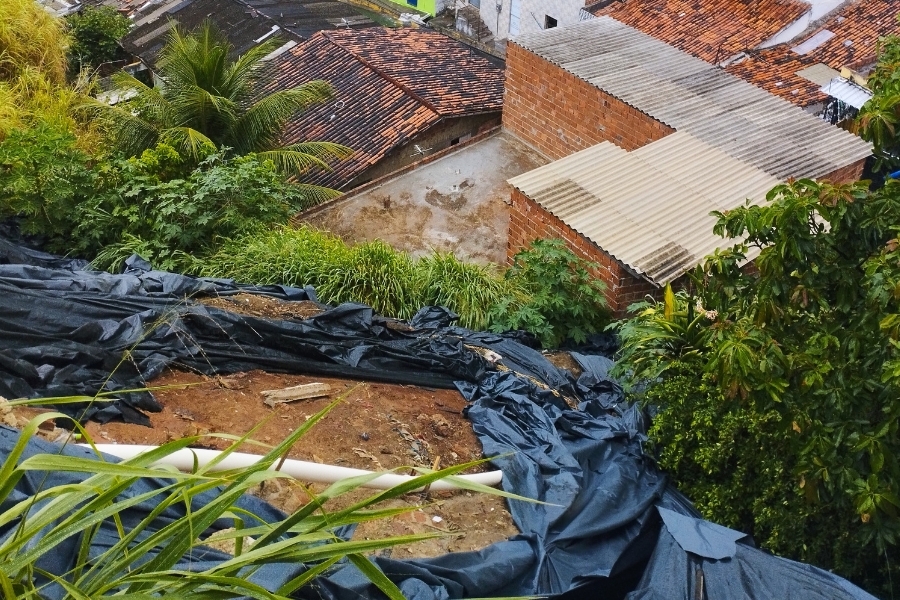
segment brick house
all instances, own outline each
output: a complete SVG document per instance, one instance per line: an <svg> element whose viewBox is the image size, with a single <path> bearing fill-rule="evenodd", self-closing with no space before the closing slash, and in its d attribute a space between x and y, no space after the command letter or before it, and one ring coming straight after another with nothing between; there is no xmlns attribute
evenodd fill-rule
<svg viewBox="0 0 900 600"><path fill-rule="evenodd" d="M508 44L504 128L556 161L510 180L512 187L508 258L536 238L561 237L573 251L597 265L597 274L606 282L609 305L620 314L632 301L659 290L729 241L713 236L711 211L733 209L746 201L763 202L766 192L779 182L806 177L842 182L858 179L871 149L864 141L808 114L801 109L688 54L606 16L566 27L518 37Z"/></svg>
<svg viewBox="0 0 900 600"><path fill-rule="evenodd" d="M439 33L423 29L369 27L364 29L321 32L270 60L270 67L276 74L270 90L289 88L311 80L327 80L336 92L333 99L299 114L286 125L283 140L285 144L307 141L330 141L348 146L356 151L349 159L333 164L333 170L309 174L306 182L346 191L411 164L500 124L503 101L504 69L463 44Z"/></svg>

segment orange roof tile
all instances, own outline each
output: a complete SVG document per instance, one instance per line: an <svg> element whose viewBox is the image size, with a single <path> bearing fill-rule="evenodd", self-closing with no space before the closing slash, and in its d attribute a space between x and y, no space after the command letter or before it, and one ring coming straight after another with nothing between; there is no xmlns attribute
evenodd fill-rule
<svg viewBox="0 0 900 600"><path fill-rule="evenodd" d="M788 100L805 107L826 99L819 91L820 86L796 75L797 71L821 62L839 71L840 67L871 60L875 55L878 41L881 36L900 33L897 17L900 12L900 5L894 0L858 0L832 16L820 27L810 34L792 42L767 49L748 51L749 58L726 67L729 72ZM803 56L791 49L826 29L835 35Z"/></svg>
<svg viewBox="0 0 900 600"><path fill-rule="evenodd" d="M396 149L445 118L500 111L502 107L504 72L462 44L433 31L374 28L322 32L270 61L277 77L269 89L284 89L317 79L328 81L335 90L335 99L303 113L289 123L284 134L284 143L303 141L333 141L355 149L354 156L333 165L334 170L313 175L310 182L336 188L352 179Z"/></svg>
<svg viewBox="0 0 900 600"><path fill-rule="evenodd" d="M809 5L799 0L756 0L749 2L745 0L622 0L611 2L607 0L586 8L596 16L606 15L706 61L715 63L724 60L736 53L757 46L808 11Z"/></svg>

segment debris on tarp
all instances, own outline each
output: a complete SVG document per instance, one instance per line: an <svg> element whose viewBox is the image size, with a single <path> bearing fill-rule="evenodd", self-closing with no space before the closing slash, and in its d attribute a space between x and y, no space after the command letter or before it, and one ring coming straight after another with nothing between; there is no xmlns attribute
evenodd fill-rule
<svg viewBox="0 0 900 600"><path fill-rule="evenodd" d="M0 397L95 393L108 378L114 389L124 390L151 379L167 366L185 366L209 374L232 373L254 368L319 375L329 374L438 387L455 385L469 403L467 413L488 457L504 472L503 489L544 503L509 500L510 513L522 534L475 552L452 553L430 559L400 560L380 555L370 559L411 600L445 600L470 597L579 595L583 597L670 600L769 598L872 599L871 595L830 573L771 555L754 547L748 536L704 521L645 452L647 422L643 411L626 404L620 386L608 377L610 359L572 352L582 371L577 379L513 337L471 331L452 326L455 315L442 308L425 308L404 328L392 327L365 305L342 305L300 320L274 320L230 313L194 302L193 297L253 292L287 300L315 301L314 291L271 286L251 289L229 281L197 279L155 271L135 256L123 276L84 271L84 265L1 245L0 263L0 294L9 299L0 306ZM302 598L328 600L383 599L382 593L352 564L341 564L299 592ZM156 408L151 395L123 394L116 406L87 411L86 418L141 420L141 411ZM250 578L271 591L306 570L304 564L267 564ZM29 472L17 485L18 501L33 493L44 477L51 486L79 480L80 474ZM178 568L195 570L230 557L212 549L186 556ZM32 440L25 455L53 451L90 457L89 451ZM44 569L61 575L71 568L75 553L47 555ZM284 517L275 509L248 497L249 510L273 522ZM7 456L19 433L0 426L0 461ZM121 517L124 527L146 517L147 506L137 506ZM427 464L427 449L407 431L412 452ZM102 524L99 542L119 539L115 524ZM160 526L178 516L179 506L173 505L159 516ZM143 479L130 494L163 483ZM500 358L493 363L473 347L488 350Z"/></svg>

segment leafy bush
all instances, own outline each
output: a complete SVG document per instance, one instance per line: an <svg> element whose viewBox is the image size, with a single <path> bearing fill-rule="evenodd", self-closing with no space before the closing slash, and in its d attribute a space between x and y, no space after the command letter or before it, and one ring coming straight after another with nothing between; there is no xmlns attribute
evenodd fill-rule
<svg viewBox="0 0 900 600"><path fill-rule="evenodd" d="M896 401L900 390L900 244L896 239L900 217L900 183L891 180L882 190L870 191L867 184L835 185L802 180L773 188L766 206L746 206L718 215L717 234L745 241L732 248L716 252L691 274L696 296L668 294L667 303L646 308L622 328L622 361L617 371L650 378L648 395L658 402L668 423L656 431L663 445L701 465L701 457L732 456L726 470L740 467L750 480L732 480L714 469L679 474L680 466L667 462L684 481L686 494L702 500L716 484L724 487L718 497L735 499L749 490L754 502L707 502L712 517L728 522L738 518L728 512L744 506L742 522L750 526L762 546L840 573L878 594L889 590L888 568L896 574L900 528L900 402ZM743 423L746 429L733 433L747 442L743 451L727 449L724 430ZM672 381L671 369L686 365L695 372L691 387ZM760 248L756 273L741 268L751 247ZM686 408L670 408L668 395L685 398ZM708 425L694 421L706 414Z"/></svg>
<svg viewBox="0 0 900 600"><path fill-rule="evenodd" d="M515 282L523 288L530 298L524 303L513 297L508 297L496 307L492 314L492 330L499 331L513 329L524 329L536 334L545 347L555 347L564 340L571 339L579 343L584 342L590 334L601 330L608 322L610 315L604 295L605 285L601 280L593 278L589 273L590 263L574 255L561 239L533 241L530 248L520 251L514 258L514 263L505 275L507 279Z"/></svg>
<svg viewBox="0 0 900 600"><path fill-rule="evenodd" d="M689 364L675 362L670 364L665 379L648 391L644 399L647 404L658 408L650 428L651 451L656 453L660 467L667 472L706 518L751 535L767 549L776 553L821 565L829 565L838 572L854 574L857 580L868 584L872 591L878 591L885 577L877 556L862 550L860 545L866 526L862 521L830 504L814 501L815 489L796 478L797 456L783 432L782 415L774 409L763 412L724 397L714 377Z"/></svg>
<svg viewBox="0 0 900 600"><path fill-rule="evenodd" d="M583 341L587 335L602 328L608 317L602 293L602 283L591 279L585 262L575 258L560 241L536 242L533 249L522 254L515 267L502 276L492 268L463 262L449 254L435 253L416 260L378 240L348 247L335 236L304 226L296 229L286 228L253 232L224 244L221 250L206 259L200 272L205 276L226 277L263 284L314 285L323 302L334 303L353 301L368 304L384 315L408 320L423 305L443 305L461 316L461 325L475 329L506 330L519 327L536 334L549 347L568 337Z"/></svg>
<svg viewBox="0 0 900 600"><path fill-rule="evenodd" d="M88 5L79 12L67 17L71 42L69 49L70 67L75 73L84 68L94 69L125 55L118 42L130 29L131 21L111 6L92 7Z"/></svg>
<svg viewBox="0 0 900 600"><path fill-rule="evenodd" d="M333 234L303 227L256 231L226 243L220 251L205 260L201 273L206 276L226 277L263 284L314 285L322 302L333 303L350 301L368 304L381 314L407 320L423 305L442 305L460 314L462 325L480 329L489 327L487 316L496 303L505 298L520 299L526 297L514 283L507 281L487 267L462 262L451 255L438 253L416 260L378 240L349 247Z"/></svg>
<svg viewBox="0 0 900 600"><path fill-rule="evenodd" d="M892 35L880 40L878 46L878 60L874 70L866 83L875 94L860 110L858 119L851 127L864 139L873 143L874 154L877 159L876 168L889 172L900 165L900 142L896 133L900 127L900 36Z"/></svg>
<svg viewBox="0 0 900 600"><path fill-rule="evenodd" d="M274 223L283 223L297 210L307 207L310 200L303 190L285 181L272 164L253 155L227 159L217 152L210 153L195 169L188 169L180 155L170 147L162 144L134 159L99 161L89 168L89 158L74 147L74 136L43 125L25 131L15 130L0 144L0 216L22 216L25 231L49 236L49 248L95 258L95 264L102 268L116 268L134 251L164 269L193 269L194 258L214 251L221 239Z"/></svg>
<svg viewBox="0 0 900 600"><path fill-rule="evenodd" d="M191 255L202 256L215 250L220 239L272 223L285 222L303 203L303 194L282 178L270 161L260 161L255 155L226 159L219 153L209 154L198 167L179 177L182 159L171 147L161 144L154 150L145 152L138 158L116 162L105 175L107 191L91 196L77 207L70 244L78 253L88 255L102 249L93 263L100 268L114 267L128 256L137 241L141 241L142 255L163 270L188 269L194 264Z"/></svg>
<svg viewBox="0 0 900 600"><path fill-rule="evenodd" d="M14 129L0 144L0 219L18 215L23 217L23 231L51 236L65 236L71 231L73 214L76 206L93 192L96 176L88 167L88 156L75 148L75 137L66 131L41 123L36 127L25 130Z"/></svg>

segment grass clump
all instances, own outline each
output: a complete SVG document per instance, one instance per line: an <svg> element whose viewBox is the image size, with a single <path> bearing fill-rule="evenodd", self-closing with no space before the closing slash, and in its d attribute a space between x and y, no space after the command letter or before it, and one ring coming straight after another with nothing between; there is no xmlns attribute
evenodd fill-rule
<svg viewBox="0 0 900 600"><path fill-rule="evenodd" d="M514 267L504 274L496 268L464 262L451 254L439 252L417 259L378 240L349 247L332 234L303 226L259 231L228 241L220 250L203 261L202 275L256 283L315 287L321 300L326 303L359 302L371 306L379 313L399 319L409 319L423 306L444 306L460 315L460 324L471 329L501 331L518 328L534 333L544 346L551 347L568 338L581 342L590 334L602 329L609 317L602 291L604 284L589 277L587 262L577 258L560 242L536 241L533 246L517 257Z"/></svg>

